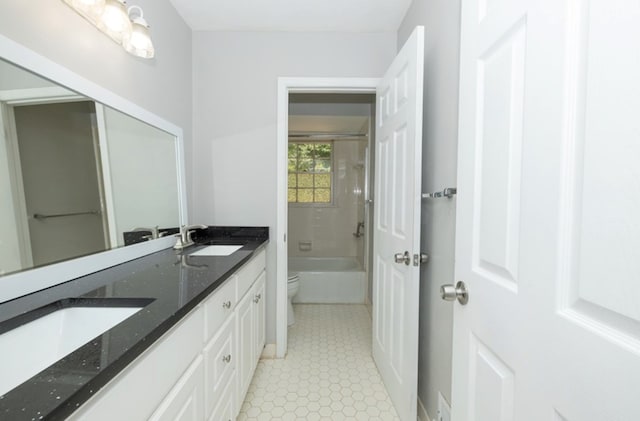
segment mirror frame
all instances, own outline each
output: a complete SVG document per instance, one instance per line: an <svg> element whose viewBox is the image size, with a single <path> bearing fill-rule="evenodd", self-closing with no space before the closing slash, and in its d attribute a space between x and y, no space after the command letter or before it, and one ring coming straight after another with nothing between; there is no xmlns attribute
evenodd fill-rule
<svg viewBox="0 0 640 421"><path fill-rule="evenodd" d="M187 205L184 160L184 144L182 128L171 123L130 101L18 43L0 34L0 58L44 78L48 79L81 95L119 111L143 122L175 136L176 159L179 207L179 225L187 224ZM37 291L110 267L171 247L175 244L174 236L170 236L128 246L122 247L22 271L0 276L0 304L18 297Z"/></svg>

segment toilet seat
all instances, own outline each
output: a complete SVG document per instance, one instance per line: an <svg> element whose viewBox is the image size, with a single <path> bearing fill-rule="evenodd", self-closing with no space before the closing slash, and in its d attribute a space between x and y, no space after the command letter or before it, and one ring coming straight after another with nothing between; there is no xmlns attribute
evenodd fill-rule
<svg viewBox="0 0 640 421"><path fill-rule="evenodd" d="M288 272L288 283L294 282L299 280L299 274L296 272Z"/></svg>

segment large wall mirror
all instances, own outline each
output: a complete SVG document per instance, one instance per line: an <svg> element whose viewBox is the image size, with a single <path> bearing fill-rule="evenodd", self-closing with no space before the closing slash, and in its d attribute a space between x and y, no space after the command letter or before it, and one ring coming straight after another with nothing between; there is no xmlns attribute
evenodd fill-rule
<svg viewBox="0 0 640 421"><path fill-rule="evenodd" d="M174 130L164 130L153 123L143 121L76 91L68 82L64 86L6 60L0 60L0 275L14 274L20 271L126 246L126 233L140 233L137 239L151 240L172 234L184 222L185 210L181 163L181 142Z"/></svg>

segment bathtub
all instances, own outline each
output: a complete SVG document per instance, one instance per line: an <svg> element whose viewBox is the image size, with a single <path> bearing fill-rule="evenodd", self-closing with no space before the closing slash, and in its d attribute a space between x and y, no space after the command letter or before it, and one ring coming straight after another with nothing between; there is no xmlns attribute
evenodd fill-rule
<svg viewBox="0 0 640 421"><path fill-rule="evenodd" d="M292 302L296 303L338 303L343 304L350 303L364 303L366 286L365 272L356 258L350 257L288 257L288 268L290 272L298 272L300 276L300 290Z"/></svg>

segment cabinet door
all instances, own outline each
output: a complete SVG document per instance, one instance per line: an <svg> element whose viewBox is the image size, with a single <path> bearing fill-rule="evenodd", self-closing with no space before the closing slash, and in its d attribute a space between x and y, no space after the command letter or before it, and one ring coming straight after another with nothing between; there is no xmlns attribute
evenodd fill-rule
<svg viewBox="0 0 640 421"><path fill-rule="evenodd" d="M255 352L253 362L254 366L260 358L265 344L265 283L266 275L263 271L255 283L253 290L254 292L254 313L253 317L254 327L254 336Z"/></svg>
<svg viewBox="0 0 640 421"><path fill-rule="evenodd" d="M236 313L237 351L238 356L236 369L237 373L237 391L236 395L238 403L241 403L250 383L253 372L253 362L255 353L255 349L253 327L254 323L253 321L254 295L249 291L238 304Z"/></svg>
<svg viewBox="0 0 640 421"><path fill-rule="evenodd" d="M203 359L199 355L149 419L152 421L201 421L204 417L203 369Z"/></svg>
<svg viewBox="0 0 640 421"><path fill-rule="evenodd" d="M236 387L235 375L231 380L226 386L226 388L220 397L219 401L212 414L208 419L208 421L231 421L235 419L234 415L234 395Z"/></svg>
<svg viewBox="0 0 640 421"><path fill-rule="evenodd" d="M220 400L223 392L234 376L237 356L235 350L236 350L235 335L235 317L231 316L220 329L217 334L204 348L205 392L205 409L206 415L208 418Z"/></svg>

